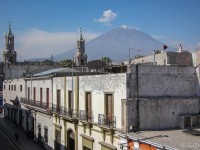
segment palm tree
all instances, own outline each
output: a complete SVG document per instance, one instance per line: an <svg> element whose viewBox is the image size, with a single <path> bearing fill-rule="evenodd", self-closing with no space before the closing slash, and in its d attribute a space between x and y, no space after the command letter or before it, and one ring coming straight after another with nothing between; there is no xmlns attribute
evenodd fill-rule
<svg viewBox="0 0 200 150"><path fill-rule="evenodd" d="M111 65L112 64L112 60L108 57L101 57L101 59L99 60L101 60L107 64L107 65Z"/></svg>

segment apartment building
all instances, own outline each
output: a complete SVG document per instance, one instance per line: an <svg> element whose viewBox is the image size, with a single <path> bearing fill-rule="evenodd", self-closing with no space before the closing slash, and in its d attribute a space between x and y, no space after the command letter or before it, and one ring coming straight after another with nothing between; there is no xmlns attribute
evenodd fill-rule
<svg viewBox="0 0 200 150"><path fill-rule="evenodd" d="M141 140L142 134L135 134L140 131L183 129L200 126L200 118L199 86L199 82L196 71L194 67L162 66L138 65L133 65L128 67L128 71L124 73L94 74L93 75L86 73L85 75L81 73L71 74L54 74L48 74L20 79L14 79L11 81L4 81L4 98L6 102L6 109L10 111L4 114L19 124L20 113L13 114L11 110L29 112L30 120L31 121L29 129L33 129L34 136L37 141L44 143L47 147L58 150L68 149L73 150L102 150L130 149L144 147L159 149L165 148L173 149L173 143L164 143L156 144L160 141L148 142ZM22 121L22 126L26 131L26 121ZM15 92L11 87L15 85L19 92ZM15 106L16 100L18 96L18 107ZM20 94L20 85L22 85L22 90ZM22 117L27 117L25 112ZM151 134L150 139L154 136ZM19 107L21 104L22 108Z"/></svg>

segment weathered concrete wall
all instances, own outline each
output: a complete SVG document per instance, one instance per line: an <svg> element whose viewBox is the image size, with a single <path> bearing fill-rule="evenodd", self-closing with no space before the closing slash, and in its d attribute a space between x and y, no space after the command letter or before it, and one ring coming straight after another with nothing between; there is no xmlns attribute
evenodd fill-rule
<svg viewBox="0 0 200 150"><path fill-rule="evenodd" d="M5 73L5 79L13 79L18 78L23 76L24 74L29 73L31 72L36 73L44 71L51 69L58 68L60 68L60 66L48 65L36 65L22 64L18 63L20 64L5 64L3 70L4 75Z"/></svg>
<svg viewBox="0 0 200 150"><path fill-rule="evenodd" d="M34 100L33 99L34 95L33 90L34 87L36 90L36 101L40 101L40 88L42 88L42 102L47 102L46 91L47 88L49 88L49 104L52 104L52 80L50 78L36 79L32 78L34 79L29 78L31 79L27 80L26 98L29 98L27 97L28 95L28 88L30 88L30 99Z"/></svg>
<svg viewBox="0 0 200 150"><path fill-rule="evenodd" d="M54 147L54 143L53 128L53 121L52 116L46 115L42 113L38 112L37 111L35 120L36 122L36 136L38 139L38 126L40 123L41 127L41 135L43 143L44 141L44 131L46 127L48 130L48 145L52 147Z"/></svg>
<svg viewBox="0 0 200 150"><path fill-rule="evenodd" d="M24 79L14 79L12 80L5 80L3 83L3 98L5 99L5 103L14 104L9 100L13 100L17 99L20 100L20 97L25 97L25 83ZM22 92L20 89L20 84L22 87ZM9 89L10 86L10 91Z"/></svg>
<svg viewBox="0 0 200 150"><path fill-rule="evenodd" d="M121 130L126 133L132 131L137 130L137 124L139 120L138 113L138 108L136 102L136 100L132 99L128 99L130 100L122 100L121 107L122 107L121 109L123 116L122 121L122 125Z"/></svg>
<svg viewBox="0 0 200 150"><path fill-rule="evenodd" d="M156 66L142 65L138 65L138 70L135 64L131 69L132 72L129 77L128 90L130 93L130 98L133 97L137 97L137 89L138 91L139 97L145 97L166 96L182 96L180 97L189 96L195 96L197 95L198 87L198 80L195 68L193 67L188 67L166 66Z"/></svg>
<svg viewBox="0 0 200 150"><path fill-rule="evenodd" d="M107 93L113 93L114 103L114 109L113 107L114 112L114 116L116 116L116 126L117 128L121 128L121 99L125 99L127 97L126 86L126 76L125 72L120 74L112 74L102 75L84 76L80 76L79 95L79 109L81 110L85 110L85 92L90 91L92 94L92 109L94 117L94 122L98 122L98 114L104 114L105 110L104 111L105 95Z"/></svg>
<svg viewBox="0 0 200 150"><path fill-rule="evenodd" d="M126 123L123 127L124 131L129 131L131 125L133 128L137 123L138 118L140 121L140 129L156 129L175 128L179 126L178 115L181 114L195 114L199 113L200 109L199 100L196 98L199 94L199 82L195 67L188 67L166 66L137 65L133 65L131 69L131 73L127 75L127 83L128 99L133 99L132 103L127 105L125 110L128 115L127 118ZM139 106L136 102L138 96L139 98ZM139 116L137 111L139 110Z"/></svg>
<svg viewBox="0 0 200 150"><path fill-rule="evenodd" d="M149 99L140 99L139 107L140 129L143 130L156 130L163 129L178 128L179 126L179 120L178 115L182 115L195 114L199 113L200 109L200 104L199 99L191 98L153 98Z"/></svg>
<svg viewBox="0 0 200 150"><path fill-rule="evenodd" d="M192 66L193 64L192 54L190 52L184 51L186 52L180 52L182 53L178 52L166 51L161 51L161 53L155 54L155 65L169 65L186 66ZM151 55L140 58L134 59L130 62L133 64L139 64L148 63L153 64L154 60L154 56L153 54Z"/></svg>
<svg viewBox="0 0 200 150"><path fill-rule="evenodd" d="M200 50L198 50L194 52L193 55L193 62L194 66L198 66L200 63Z"/></svg>
<svg viewBox="0 0 200 150"><path fill-rule="evenodd" d="M147 56L140 58L134 59L130 62L134 64L139 64L148 63L153 64L154 60L153 52L152 50L152 55ZM162 51L161 53L157 54L155 54L155 63L158 65L166 65L167 61L166 51Z"/></svg>

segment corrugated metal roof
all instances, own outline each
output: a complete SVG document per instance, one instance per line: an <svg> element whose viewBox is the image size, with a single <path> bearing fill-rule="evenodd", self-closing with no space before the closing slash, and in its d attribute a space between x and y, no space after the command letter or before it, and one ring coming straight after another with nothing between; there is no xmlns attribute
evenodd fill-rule
<svg viewBox="0 0 200 150"><path fill-rule="evenodd" d="M33 75L34 76L41 76L50 75L54 73L58 73L67 72L72 72L72 68L59 68L55 69L52 69L38 73ZM77 70L73 69L74 72L77 72Z"/></svg>

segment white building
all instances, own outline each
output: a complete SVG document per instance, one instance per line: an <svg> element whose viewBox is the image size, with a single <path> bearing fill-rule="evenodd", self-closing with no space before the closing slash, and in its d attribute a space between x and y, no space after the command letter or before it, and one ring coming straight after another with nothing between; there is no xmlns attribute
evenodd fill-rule
<svg viewBox="0 0 200 150"><path fill-rule="evenodd" d="M160 130L180 128L189 128L200 125L200 112L199 91L199 81L194 67L161 66L139 65L133 65L129 67L127 72L123 73L98 74L94 75L80 73L72 74L67 73L47 74L35 77L20 79L15 79L11 81L4 81L4 97L6 101L7 110L14 109L20 111L15 106L17 96L21 104L27 113L27 110L33 118L32 123L35 138L39 141L41 141L50 147L57 150L62 150L66 149L71 150L114 150L126 147L131 143L134 143L134 147L140 148L140 142L132 138L131 132L145 130ZM14 89L16 83L16 90L21 84L24 89L19 93L12 89L12 84ZM6 116L14 116L7 113ZM19 116L18 112L15 116ZM20 122L15 119L18 124ZM21 125L25 128L25 124ZM163 145L169 147L171 145ZM11 91L14 94L10 95Z"/></svg>

